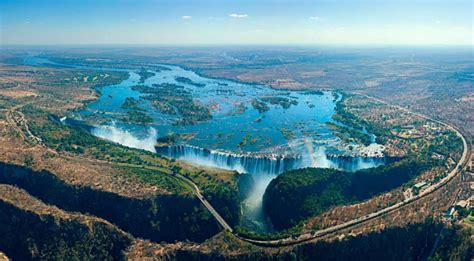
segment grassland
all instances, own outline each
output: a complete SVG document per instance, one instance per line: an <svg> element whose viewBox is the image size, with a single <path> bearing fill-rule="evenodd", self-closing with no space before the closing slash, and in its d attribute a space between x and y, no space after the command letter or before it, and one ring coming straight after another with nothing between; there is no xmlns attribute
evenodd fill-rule
<svg viewBox="0 0 474 261"><path fill-rule="evenodd" d="M168 160L147 152L123 147L94 137L83 130L62 125L57 119L95 99L98 86L116 83L127 76L121 73L107 73L59 68L30 67L9 64L0 66L0 160L18 166L25 166L36 174L47 171L52 173L72 189L56 198L40 195L45 199L64 204L60 199L69 200L65 195L81 195L77 191L97 192L101 203L94 213L106 217L111 213L121 213L115 217L114 222L140 236L156 239L145 232L151 230L171 242L178 236L180 241L187 241L186 235L202 234L210 237L217 231L212 219L192 195L189 185L174 177L172 173L179 173L191 179L202 189L203 193L225 218L233 223L238 217L238 194L236 173L192 166L186 163ZM247 244L225 233L220 234L202 243L156 243L133 238L133 249L128 249L131 257L144 256L214 257L231 258L240 257L254 259L278 256L294 259L308 254L341 253L341 248L367 249L378 250L385 256L388 248L407 253L404 257L419 257L418 247L404 248L419 242L431 244L440 227L423 221L429 216L439 217L457 193L456 186L449 185L425 200L362 226L341 232L340 237L327 238L333 242L309 243L298 248L266 249ZM399 76L407 70L402 68L382 79L373 75L364 80L368 86L360 87L361 78L358 70L383 68L385 74L393 68L389 65L364 61L362 69L344 65L348 58L332 56L327 65L322 65L320 58L303 53L272 51L256 57L248 52L235 50L228 53L241 61L231 63L210 52L208 57L198 56L194 63L183 62L181 57L169 55L150 58L138 58L132 55L121 56L113 62L105 55L94 61L86 61L83 54L56 55L55 60L104 67L151 69L141 64L149 60L183 64L209 75L268 84L280 88L350 88L356 86L382 96L388 78L393 82L389 94L406 91L408 87L393 88L395 83L401 85L416 75L416 71L407 76ZM405 191L414 183L424 180L436 181L460 158L459 140L449 131L360 96L345 95L337 114L342 116L337 120L351 127L347 132L364 127L386 146L387 155L397 157L418 154L421 160L440 160L440 165L424 171L400 187L375 196L365 201L342 206L333 205L284 233L306 231L333 226L403 200ZM454 107L462 111L470 107L462 102L470 99L464 93L469 84L461 81L462 87L452 96L440 96L440 101L433 101L428 94L416 104L418 109L429 104L439 106L459 96L459 102ZM452 248L462 256L466 247L465 234L449 232L447 236L455 239L453 246L442 240L438 257L449 257ZM415 89L395 98L397 102L407 103L418 99ZM412 133L424 132L422 136L413 135L405 139L396 135L401 128ZM163 110L176 113L172 105L180 105L172 100L164 105L156 105ZM116 217L132 218L133 229ZM64 205L78 212L90 212L76 206ZM440 118L454 114L451 107L447 112L439 113ZM465 113L454 120L455 123L472 116ZM88 207L97 200L79 203L79 207ZM409 88L417 88L425 82L410 83ZM432 95L441 92L436 86L428 91ZM141 217L154 217L154 222L142 221ZM120 208L110 211L120 201ZM141 61L127 64L128 59ZM91 51L87 57L96 58ZM132 102L126 106L135 109ZM250 62L250 57L260 58ZM470 122L466 121L463 126L469 126ZM29 242L37 239L36 234ZM393 242L400 242L395 248ZM357 138L363 143L365 138ZM410 70L417 66L409 65Z"/></svg>
<svg viewBox="0 0 474 261"><path fill-rule="evenodd" d="M86 129L64 125L59 119L98 97L99 86L115 84L129 76L120 72L101 73L65 68L30 67L7 64L1 67L0 78L3 83L0 93L0 141L2 145L0 149L0 161L11 166L8 171L3 172L2 180L23 187L41 199L75 211L93 213L110 221L135 235L153 240L172 241L178 239L202 240L213 235L219 229L208 212L204 209L195 196L194 189L180 178L176 177L173 173L182 173L193 179L219 210L230 219L238 220L239 209L236 192L234 173L193 167L160 157L153 153L121 146L93 136ZM141 111L135 100L128 100L123 105L124 109L134 112ZM41 189L31 186L31 182L42 182L48 184L50 193L45 194ZM122 212L117 212L111 202L105 203L112 197L116 197L117 201L122 201ZM13 178L15 171L36 177L19 181ZM91 196L95 204L80 203L81 199L73 199L78 195L82 195L82 201ZM140 214L136 224L126 220ZM53 195L54 191L63 195L65 201ZM106 204L101 208L96 208L97 204ZM31 174L36 172L49 174Z"/></svg>

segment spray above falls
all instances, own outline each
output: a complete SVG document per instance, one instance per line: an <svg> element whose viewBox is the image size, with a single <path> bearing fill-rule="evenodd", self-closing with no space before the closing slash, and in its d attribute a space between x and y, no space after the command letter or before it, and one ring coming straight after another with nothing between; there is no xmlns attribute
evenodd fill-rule
<svg viewBox="0 0 474 261"><path fill-rule="evenodd" d="M147 132L141 137L138 137L130 131L122 129L118 127L114 124L110 125L104 126L97 126L91 129L91 133L96 136L128 147L140 149L145 150L152 152L156 152L155 147L157 136L157 131L153 128L149 128Z"/></svg>
<svg viewBox="0 0 474 261"><path fill-rule="evenodd" d="M327 91L304 91L276 90L265 86L240 83L226 80L206 78L177 66L159 65L162 70L152 71L153 75L142 81L136 72L129 70L130 77L119 84L99 88L101 96L78 113L78 118L93 119L99 114L101 121L118 123L93 127L90 131L94 135L126 146L145 150L176 159L185 160L195 164L231 170L250 174L254 181L250 192L243 203L243 218L263 230L267 229L261 207L262 198L266 188L273 178L286 171L309 167L332 168L349 171L378 166L385 163L382 154L375 156L346 156L343 146L333 146L341 141L327 123L335 123L332 118L338 101L343 97L339 94ZM156 146L158 137L169 142Z"/></svg>
<svg viewBox="0 0 474 261"><path fill-rule="evenodd" d="M333 168L348 171L354 171L366 168L375 167L384 164L384 157L361 157L345 156L327 155L323 147L320 148L311 155L306 154L294 156L270 155L255 155L243 153L242 154L218 151L187 145L170 145L172 146L157 147L157 153L171 158L189 161L200 165L238 171L241 173L247 173L255 175L262 175L275 176L287 171L297 169L310 167Z"/></svg>

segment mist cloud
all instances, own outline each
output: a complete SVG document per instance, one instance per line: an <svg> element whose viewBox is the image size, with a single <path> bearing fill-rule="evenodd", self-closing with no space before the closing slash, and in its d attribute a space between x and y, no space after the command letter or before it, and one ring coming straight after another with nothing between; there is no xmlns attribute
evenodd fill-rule
<svg viewBox="0 0 474 261"><path fill-rule="evenodd" d="M146 136L142 137L138 137L133 134L127 130L120 129L114 125L108 126L99 126L92 129L91 133L95 136L114 142L118 143L124 146L140 149L146 150L152 152L156 152L154 145L155 145L157 137L157 131L153 128L149 128Z"/></svg>

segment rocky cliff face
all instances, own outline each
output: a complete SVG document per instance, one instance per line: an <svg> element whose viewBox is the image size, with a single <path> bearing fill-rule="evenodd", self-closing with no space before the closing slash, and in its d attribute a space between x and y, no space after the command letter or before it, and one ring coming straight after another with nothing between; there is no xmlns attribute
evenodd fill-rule
<svg viewBox="0 0 474 261"><path fill-rule="evenodd" d="M177 240L184 240L201 241L212 236L219 231L218 225L206 209L204 209L196 198L190 196L174 195L161 195L157 194L148 198L129 198L116 194L93 189L86 187L73 186L64 182L51 173L46 171L35 172L23 167L8 164L0 163L0 183L15 185L25 190L36 198L65 210L91 214L109 221L135 236L148 239L157 242L173 242Z"/></svg>
<svg viewBox="0 0 474 261"><path fill-rule="evenodd" d="M29 195L25 191L9 185L0 185L0 238L0 249L14 260L29 260L33 259L44 260L69 260L73 259L82 260L114 260L121 259L125 251L132 241L132 237L109 223L98 218L87 216L77 213L69 213L52 206L47 205Z"/></svg>
<svg viewBox="0 0 474 261"><path fill-rule="evenodd" d="M334 238L330 241L323 241L309 242L298 245L278 248L265 248L253 246L246 243L238 242L228 237L221 237L227 244L223 245L206 243L196 246L179 243L165 246L153 246L145 244L132 246L126 256L134 259L142 259L146 257L150 260L198 260L202 261L209 260L266 260L380 260L424 260L428 259L432 247L439 233L443 227L443 223L437 223L428 220L422 223L416 223L401 227L394 227L379 231L356 236L347 236L343 238ZM470 234L468 230L463 233L455 233L456 229L452 227L444 227L443 238L451 237L450 240L441 240L438 249L432 257L436 260L472 260L472 247L469 240Z"/></svg>

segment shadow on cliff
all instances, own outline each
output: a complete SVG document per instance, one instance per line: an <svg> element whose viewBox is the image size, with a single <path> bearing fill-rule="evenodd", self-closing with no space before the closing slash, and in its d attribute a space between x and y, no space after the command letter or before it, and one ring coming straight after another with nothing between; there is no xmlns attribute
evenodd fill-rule
<svg viewBox="0 0 474 261"><path fill-rule="evenodd" d="M50 172L42 171L35 172L24 167L2 163L0 163L0 183L14 185L21 188L46 203L54 205L62 209L90 214L107 220L133 235L156 242L170 242L188 240L200 242L218 233L219 228L213 217L203 208L197 198L191 196L173 195L155 195L149 198L142 199L125 197L117 194L79 186L69 185Z"/></svg>

